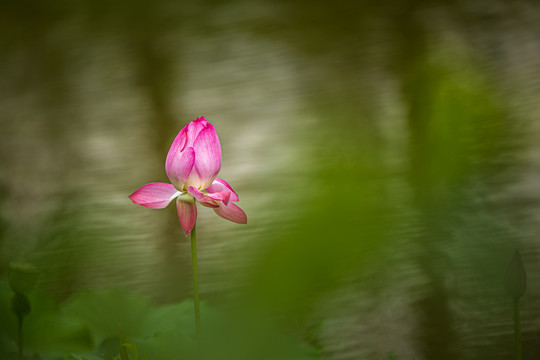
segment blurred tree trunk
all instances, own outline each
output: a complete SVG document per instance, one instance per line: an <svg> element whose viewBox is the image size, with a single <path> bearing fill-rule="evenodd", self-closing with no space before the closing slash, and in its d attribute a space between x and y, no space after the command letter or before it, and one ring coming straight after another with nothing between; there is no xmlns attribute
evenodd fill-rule
<svg viewBox="0 0 540 360"><path fill-rule="evenodd" d="M444 265L448 260L439 245L448 239L438 221L444 217L445 211L437 197L441 185L433 174L433 158L431 146L434 139L430 138L432 95L432 79L427 68L427 47L425 30L417 19L419 15L418 12L428 5L428 1L418 1L412 0L403 4L402 10L398 17L396 30L401 41L398 40L397 69L402 80L402 91L408 114L407 118L409 133L409 180L412 187L415 206L420 212L421 221L424 225L423 232L418 238L421 250L418 260L419 265L427 279L424 296L416 305L419 318L417 333L420 351L424 360L443 359L453 360L459 357L456 351L456 337L452 315L449 305L449 291L445 283Z"/></svg>
<svg viewBox="0 0 540 360"><path fill-rule="evenodd" d="M156 174L161 174L160 181L169 182L164 169L165 160L169 148L176 135L183 125L185 121L178 121L177 116L181 113L181 109L175 109L172 100L176 90L175 75L181 58L162 41L167 35L167 23L159 3L145 0L135 2L130 11L129 32L138 62L138 78L141 88L151 109L148 119L152 132L150 138L156 161ZM175 284L172 289L156 288L156 297L165 301L174 301L181 297L186 297L190 290L190 271L189 251L182 251L185 247L185 237L180 227L176 212L176 204L172 203L166 213L167 219L162 239L157 240L159 244L159 252L162 259L162 267L159 271L160 283Z"/></svg>

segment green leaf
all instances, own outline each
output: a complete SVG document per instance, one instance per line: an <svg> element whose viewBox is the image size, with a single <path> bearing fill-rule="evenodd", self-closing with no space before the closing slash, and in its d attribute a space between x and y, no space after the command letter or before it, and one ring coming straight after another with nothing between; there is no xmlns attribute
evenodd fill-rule
<svg viewBox="0 0 540 360"><path fill-rule="evenodd" d="M161 306L149 312L145 318L144 325L144 329L141 335L144 337L151 337L157 333L178 330L184 334L194 334L195 330L194 326L193 301L187 300L180 303ZM203 303L201 304L203 317L208 316L208 312Z"/></svg>
<svg viewBox="0 0 540 360"><path fill-rule="evenodd" d="M97 292L86 292L80 294L68 304L64 307L64 313L72 318L80 321L88 326L94 335L97 343L99 344L107 338L118 338L121 330L124 333L126 338L135 338L144 332L144 325L147 314L152 310L148 300L140 295L135 294L119 289Z"/></svg>
<svg viewBox="0 0 540 360"><path fill-rule="evenodd" d="M121 348L128 349L134 356L134 360L139 360L139 353L136 345L128 343L123 343L122 345L121 343ZM129 360L128 358L125 360ZM124 360L123 358L122 360Z"/></svg>

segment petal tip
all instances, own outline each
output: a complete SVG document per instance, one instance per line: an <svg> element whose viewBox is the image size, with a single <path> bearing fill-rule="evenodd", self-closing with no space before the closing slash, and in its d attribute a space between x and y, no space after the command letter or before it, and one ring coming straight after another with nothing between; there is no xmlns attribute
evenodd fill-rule
<svg viewBox="0 0 540 360"><path fill-rule="evenodd" d="M188 195L183 197L179 196L177 199L177 213L182 229L187 237L192 230L195 225L197 217L197 210L196 206L195 201L191 195Z"/></svg>
<svg viewBox="0 0 540 360"><path fill-rule="evenodd" d="M229 203L227 207L221 202L219 208L214 208L215 213L224 219L240 224L247 224L247 216L243 210L233 203Z"/></svg>
<svg viewBox="0 0 540 360"><path fill-rule="evenodd" d="M179 193L172 184L162 183L149 183L138 189L128 197L134 204L144 206L149 208L158 209L165 208Z"/></svg>

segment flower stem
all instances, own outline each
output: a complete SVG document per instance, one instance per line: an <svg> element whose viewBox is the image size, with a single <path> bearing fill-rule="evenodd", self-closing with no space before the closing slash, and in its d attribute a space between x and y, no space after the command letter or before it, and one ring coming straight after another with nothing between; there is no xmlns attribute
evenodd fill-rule
<svg viewBox="0 0 540 360"><path fill-rule="evenodd" d="M515 351L515 358L516 360L520 360L522 359L521 348L521 340L520 319L519 298L514 298L513 301L514 328Z"/></svg>
<svg viewBox="0 0 540 360"><path fill-rule="evenodd" d="M194 309L195 313L196 333L198 339L200 338L201 332L200 308L199 301L198 278L197 263L196 237L196 223L191 232L191 249L192 261L193 283Z"/></svg>
<svg viewBox="0 0 540 360"><path fill-rule="evenodd" d="M21 360L23 359L23 315L21 314L19 315L18 316L18 342L18 359Z"/></svg>

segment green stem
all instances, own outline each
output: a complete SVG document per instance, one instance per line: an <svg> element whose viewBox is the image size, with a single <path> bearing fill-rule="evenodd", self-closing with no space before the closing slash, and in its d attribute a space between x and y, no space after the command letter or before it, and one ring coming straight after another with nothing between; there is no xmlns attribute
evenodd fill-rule
<svg viewBox="0 0 540 360"><path fill-rule="evenodd" d="M514 328L515 351L515 358L516 360L520 360L522 359L521 348L521 340L520 319L519 298L514 298L513 301Z"/></svg>
<svg viewBox="0 0 540 360"><path fill-rule="evenodd" d="M193 280L193 285L194 307L195 314L196 332L197 338L200 338L201 330L200 310L199 299L198 280L197 261L196 238L196 224L195 224L191 233L191 244Z"/></svg>
<svg viewBox="0 0 540 360"><path fill-rule="evenodd" d="M24 316L21 314L19 314L18 317L18 356L19 360L22 360L23 358L23 320Z"/></svg>

